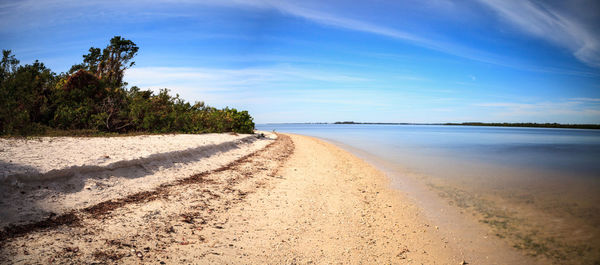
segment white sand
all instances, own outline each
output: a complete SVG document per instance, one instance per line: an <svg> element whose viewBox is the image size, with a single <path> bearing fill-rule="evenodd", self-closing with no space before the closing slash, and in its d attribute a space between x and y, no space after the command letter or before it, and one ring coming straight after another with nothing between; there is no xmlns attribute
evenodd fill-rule
<svg viewBox="0 0 600 265"><path fill-rule="evenodd" d="M33 140L0 139L0 181L26 181L46 179L67 176L84 171L111 169L150 162L152 160L162 160L174 156L188 155L194 152L210 152L212 148L225 143L230 144L236 141L241 141L253 136L245 135L221 134L205 134L203 135L153 135L126 137L43 137Z"/></svg>
<svg viewBox="0 0 600 265"><path fill-rule="evenodd" d="M87 207L109 199L119 198L138 192L155 188L161 184L218 168L263 148L277 136L268 133L266 138L258 139L255 135L211 134L202 135L164 135L117 137L44 137L33 140L0 139L0 228L10 224L24 223L43 219L52 213L59 214L75 209Z"/></svg>
<svg viewBox="0 0 600 265"><path fill-rule="evenodd" d="M162 261L170 264L467 264L552 264L549 260L527 256L499 238L485 225L475 220L469 221L473 229L479 229L480 234L463 234L463 230L446 230L447 226L436 226L438 221L429 218L420 207L402 192L388 188L390 183L386 175L357 157L329 143L305 136L282 135L275 143L243 161L223 170L207 174L201 181L165 187L162 193L152 200L127 203L99 216L77 213L81 225L67 225L46 229L29 231L26 235L6 239L0 250L0 264L157 264Z"/></svg>

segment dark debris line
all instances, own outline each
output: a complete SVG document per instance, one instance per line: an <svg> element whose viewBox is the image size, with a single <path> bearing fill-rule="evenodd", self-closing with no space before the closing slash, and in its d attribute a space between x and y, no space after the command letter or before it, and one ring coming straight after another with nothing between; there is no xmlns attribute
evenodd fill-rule
<svg viewBox="0 0 600 265"><path fill-rule="evenodd" d="M201 173L169 183L163 184L153 190L135 193L123 198L110 200L79 210L73 210L67 213L50 217L41 221L27 224L17 225L10 225L4 228L0 233L0 249L8 240L27 235L30 233L43 230L54 229L63 226L80 226L83 219L88 218L100 219L115 210L131 203L144 203L167 197L169 194L170 187L177 186L195 184L209 184L214 183L214 180L208 179L207 176L216 173L232 169L242 164L251 162L252 158L273 147L276 143L287 142L292 145L278 160L286 159L293 151L293 144L288 136L277 134L277 140L269 144L261 150L244 156L226 165L219 168Z"/></svg>

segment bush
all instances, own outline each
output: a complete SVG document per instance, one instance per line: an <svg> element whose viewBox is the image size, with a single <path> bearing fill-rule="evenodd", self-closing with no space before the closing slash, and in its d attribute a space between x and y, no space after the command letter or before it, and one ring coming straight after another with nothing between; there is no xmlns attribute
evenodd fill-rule
<svg viewBox="0 0 600 265"><path fill-rule="evenodd" d="M42 131L50 116L49 97L51 90L57 76L42 64L36 60L32 65L19 66L13 65L8 65L4 62L9 61L11 57L9 51L4 51L4 56L2 60L2 66L0 70L0 132L4 135L17 134L38 133Z"/></svg>
<svg viewBox="0 0 600 265"><path fill-rule="evenodd" d="M128 133L133 132L166 133L176 132L185 133L202 133L223 132L252 133L254 129L254 121L247 111L239 111L233 108L218 109L206 106L201 101L192 105L176 96L171 96L168 89L162 89L157 95L149 90L142 90L135 86L127 90L119 79L115 82L88 71L93 64L87 62L72 69L81 69L70 75L64 74L56 75L38 61L31 65L17 66L18 62L9 52L5 50L0 67L0 135L23 135L42 134L47 129L55 130L88 131Z"/></svg>

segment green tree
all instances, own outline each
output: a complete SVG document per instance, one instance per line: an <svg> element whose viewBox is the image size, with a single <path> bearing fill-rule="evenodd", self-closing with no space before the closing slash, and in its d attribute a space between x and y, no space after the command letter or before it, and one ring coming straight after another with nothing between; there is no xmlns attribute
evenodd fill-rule
<svg viewBox="0 0 600 265"><path fill-rule="evenodd" d="M100 82L96 76L84 70L80 70L66 78L65 82L55 89L52 95L52 101L54 109L54 114L50 124L53 127L63 129L89 129L93 123L91 117L99 112L98 102L101 102L107 95L107 91L102 87Z"/></svg>
<svg viewBox="0 0 600 265"><path fill-rule="evenodd" d="M10 53L10 51L3 51L3 58L0 64L0 129L3 134L11 134L16 133L21 134L34 131L39 131L43 124L47 123L50 118L51 114L49 107L49 96L56 80L56 75L42 63L36 60L32 65L16 66L19 62Z"/></svg>
<svg viewBox="0 0 600 265"><path fill-rule="evenodd" d="M10 74L15 72L18 66L19 62L12 53L11 50L2 50L3 57L0 63L0 82L1 82L10 75Z"/></svg>
<svg viewBox="0 0 600 265"><path fill-rule="evenodd" d="M121 87L124 85L123 78L125 70L131 67L136 63L132 60L138 52L139 48L133 41L125 39L120 36L115 36L110 41L109 45L103 49L91 47L88 54L83 55L83 63L81 64L74 65L69 72L72 73L82 69L86 70L94 74L100 79L104 80L110 87Z"/></svg>
<svg viewBox="0 0 600 265"><path fill-rule="evenodd" d="M156 94L149 90L140 90L137 86L127 90L123 79L124 71L134 65L133 59L139 49L132 41L116 36L110 40L110 44L104 49L90 48L89 53L83 56L83 62L73 66L69 72L57 75L37 61L29 65L19 66L19 62L9 50L4 50L0 64L0 135L22 135L41 134L48 127L66 130L86 130L116 132L155 132L164 133L169 132L192 133L227 132L252 133L254 126L252 118L247 112L229 108L221 109L207 106L202 102L197 102L193 105L181 99L179 95L171 96L166 88Z"/></svg>

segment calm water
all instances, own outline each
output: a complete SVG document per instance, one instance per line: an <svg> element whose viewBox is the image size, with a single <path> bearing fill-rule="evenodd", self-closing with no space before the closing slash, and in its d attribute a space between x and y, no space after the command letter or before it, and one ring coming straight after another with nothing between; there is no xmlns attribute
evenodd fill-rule
<svg viewBox="0 0 600 265"><path fill-rule="evenodd" d="M278 124L276 125L258 125L257 129L264 130L295 133L314 136L338 142L402 164L407 167L419 171L430 171L433 162L452 163L482 163L500 168L526 169L553 172L568 178L578 177L600 179L600 130L527 128L489 127L414 125L343 125L321 124Z"/></svg>
<svg viewBox="0 0 600 265"><path fill-rule="evenodd" d="M450 203L473 211L481 222L492 224L501 237L506 237L521 248L536 254L578 260L577 255L581 255L583 263L600 258L600 180L600 130L453 126L413 125L344 125L322 124L274 124L256 126L260 130L274 130L318 137L345 147L351 151L372 157L369 161L384 161L376 166L389 165L385 170L393 181L410 176L420 176L419 180Z"/></svg>

